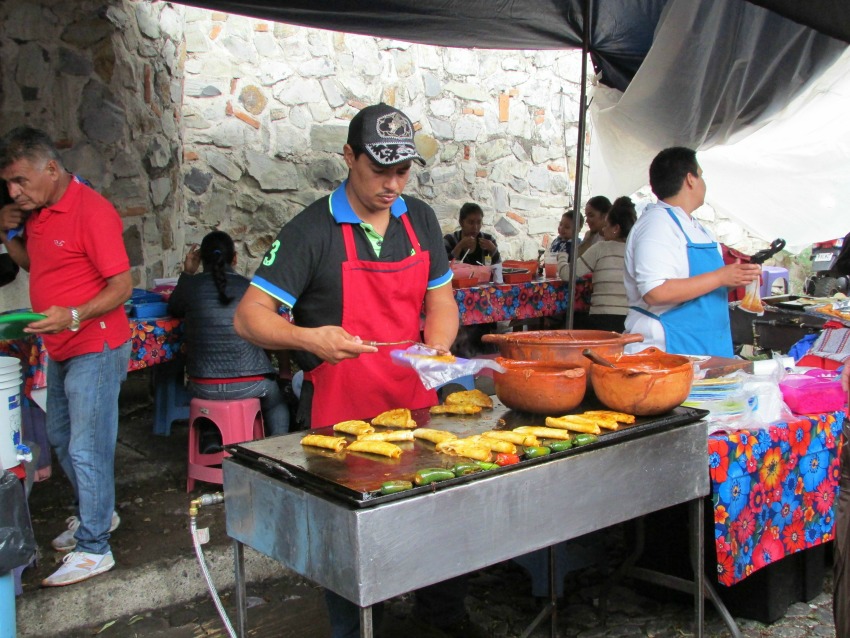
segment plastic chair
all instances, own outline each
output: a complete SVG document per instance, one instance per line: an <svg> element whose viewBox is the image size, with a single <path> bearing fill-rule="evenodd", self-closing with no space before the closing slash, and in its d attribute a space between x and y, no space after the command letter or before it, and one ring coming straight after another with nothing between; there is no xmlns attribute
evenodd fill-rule
<svg viewBox="0 0 850 638"><path fill-rule="evenodd" d="M163 436L170 436L172 421L189 419L189 409L190 397L184 383L184 366L183 361L172 361L152 367L152 372L154 388L154 415L153 434Z"/></svg>
<svg viewBox="0 0 850 638"><path fill-rule="evenodd" d="M190 404L189 427L189 447L187 481L187 492L192 492L196 480L219 484L223 482L222 470L220 466L224 457L229 455L225 452L205 454L199 450L201 424L208 423L214 425L220 432L223 446L263 438L264 431L259 399L255 398L236 400L208 400L192 398Z"/></svg>
<svg viewBox="0 0 850 638"><path fill-rule="evenodd" d="M767 297L772 296L772 292L775 282L779 281L783 282L784 289L782 294L788 294L789 290L789 273L788 268L772 266L762 266L762 281L760 289L761 297Z"/></svg>

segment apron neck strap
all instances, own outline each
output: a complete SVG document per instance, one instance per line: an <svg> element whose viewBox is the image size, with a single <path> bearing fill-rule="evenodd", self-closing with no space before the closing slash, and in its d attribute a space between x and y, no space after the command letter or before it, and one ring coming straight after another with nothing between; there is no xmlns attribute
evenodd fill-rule
<svg viewBox="0 0 850 638"><path fill-rule="evenodd" d="M346 253L346 260L357 260L357 254L353 231L353 224L347 223L341 223ZM415 233L407 213L403 213L399 218L402 222L409 240L413 248L414 253L421 253L421 246Z"/></svg>

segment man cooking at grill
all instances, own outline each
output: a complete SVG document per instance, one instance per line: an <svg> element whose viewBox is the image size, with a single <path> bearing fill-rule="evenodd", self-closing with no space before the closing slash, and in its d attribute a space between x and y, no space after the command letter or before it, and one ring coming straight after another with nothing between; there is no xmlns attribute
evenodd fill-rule
<svg viewBox="0 0 850 638"><path fill-rule="evenodd" d="M630 353L654 345L670 353L732 357L733 351L726 288L747 285L759 276L760 266L752 264L734 264L724 265L719 244L691 214L704 203L706 185L694 150L682 147L664 149L653 159L649 171L650 185L659 202L646 208L629 235L626 246L624 282L630 308L625 322L626 332L644 334L644 342L625 346Z"/></svg>
<svg viewBox="0 0 850 638"><path fill-rule="evenodd" d="M348 179L330 195L314 202L281 229L236 311L234 323L239 336L268 350L291 349L305 373L297 421L321 428L344 420L369 418L391 408L425 408L438 403L435 392L426 390L413 370L393 365L389 353L392 347L373 347L365 342L421 341L440 352L448 352L457 334L459 317L451 286L451 275L440 228L433 210L421 200L400 196L408 181L412 162L425 163L414 145L412 121L400 111L383 103L364 108L352 119L342 155L349 169ZM460 577L418 591L415 615L439 628L426 635L476 635L465 611L466 578ZM326 592L334 638L359 636L359 607L330 591ZM290 318L277 314L282 305Z"/></svg>

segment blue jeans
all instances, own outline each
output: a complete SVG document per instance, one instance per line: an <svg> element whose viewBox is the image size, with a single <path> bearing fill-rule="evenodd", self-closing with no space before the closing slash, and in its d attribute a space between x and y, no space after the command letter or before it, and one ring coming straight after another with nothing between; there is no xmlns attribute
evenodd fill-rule
<svg viewBox="0 0 850 638"><path fill-rule="evenodd" d="M108 539L115 499L114 460L118 426L118 399L121 384L126 378L131 346L129 341L112 351L106 344L102 352L76 356L63 361L49 360L48 368L47 423L48 438L64 471L72 485L77 502L80 525L75 534L77 550L95 554L104 554L110 551Z"/></svg>
<svg viewBox="0 0 850 638"><path fill-rule="evenodd" d="M238 382L217 384L205 384L188 381L188 392L194 397L207 400L235 400L249 398L259 398L264 425L264 429L267 436L288 433L290 421L289 408L285 401L276 379L270 378L265 378L259 381Z"/></svg>

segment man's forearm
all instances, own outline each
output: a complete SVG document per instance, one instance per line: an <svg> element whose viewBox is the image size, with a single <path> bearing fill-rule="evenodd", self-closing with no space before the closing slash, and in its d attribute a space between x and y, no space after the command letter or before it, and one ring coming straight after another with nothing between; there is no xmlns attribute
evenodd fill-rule
<svg viewBox="0 0 850 638"><path fill-rule="evenodd" d="M424 336L426 344L443 346L447 349L452 345L457 335L459 324L459 314L457 305L455 301L452 288L449 283L439 288L427 291L425 301L425 317Z"/></svg>
<svg viewBox="0 0 850 638"><path fill-rule="evenodd" d="M276 350L296 348L294 326L285 318L278 313L278 302L265 293L250 285L237 307L234 318L234 327L237 334L247 341L268 350Z"/></svg>
<svg viewBox="0 0 850 638"><path fill-rule="evenodd" d="M120 274L107 279L107 285L92 299L76 308L80 315L80 320L95 318L103 315L126 302L132 294L132 279L129 271Z"/></svg>
<svg viewBox="0 0 850 638"><path fill-rule="evenodd" d="M648 304L658 306L670 305L682 303L709 293L721 286L722 284L717 275L717 270L683 279L669 279L662 284L649 291L643 298Z"/></svg>

